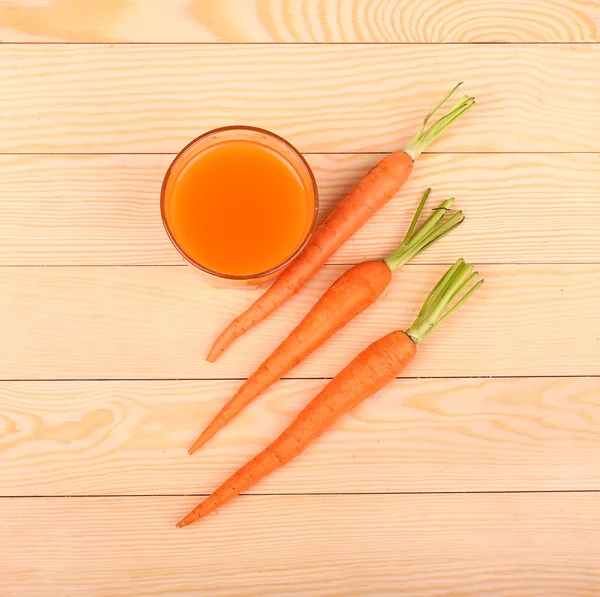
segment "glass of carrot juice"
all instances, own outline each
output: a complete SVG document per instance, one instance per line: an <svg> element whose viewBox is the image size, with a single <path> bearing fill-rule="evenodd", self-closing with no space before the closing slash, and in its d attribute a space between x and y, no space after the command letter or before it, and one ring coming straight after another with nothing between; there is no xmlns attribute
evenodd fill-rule
<svg viewBox="0 0 600 597"><path fill-rule="evenodd" d="M301 252L316 227L318 212L318 195L316 183L310 167L300 153L284 139L266 130L245 126L216 128L195 139L178 154L166 173L161 192L161 215L168 235L183 257L201 271L214 286L254 286L275 277Z"/></svg>

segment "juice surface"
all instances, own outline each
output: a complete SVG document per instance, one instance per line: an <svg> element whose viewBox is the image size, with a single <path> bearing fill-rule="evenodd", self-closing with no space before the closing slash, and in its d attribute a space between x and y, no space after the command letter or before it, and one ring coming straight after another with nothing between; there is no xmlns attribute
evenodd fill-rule
<svg viewBox="0 0 600 597"><path fill-rule="evenodd" d="M291 256L303 241L311 224L313 205L309 205L306 191L299 176L292 166L276 152L265 146L249 141L234 140L222 142L201 152L184 167L173 187L167 213L172 234L183 251L198 264L219 273L229 275L250 275L264 272L279 265Z"/></svg>

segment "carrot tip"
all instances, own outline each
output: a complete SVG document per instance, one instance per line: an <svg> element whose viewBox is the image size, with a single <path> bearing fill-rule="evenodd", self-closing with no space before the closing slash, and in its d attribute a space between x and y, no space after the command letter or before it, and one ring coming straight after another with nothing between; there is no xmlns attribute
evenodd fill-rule
<svg viewBox="0 0 600 597"><path fill-rule="evenodd" d="M188 451L188 454L191 455L195 453L207 440L209 438L205 438L202 434L194 443L190 448Z"/></svg>
<svg viewBox="0 0 600 597"><path fill-rule="evenodd" d="M187 526L200 519L201 517L196 512L192 511L178 522L176 526L178 528L182 528Z"/></svg>
<svg viewBox="0 0 600 597"><path fill-rule="evenodd" d="M205 444L216 434L220 427L215 425L214 426L214 420L200 435L192 445L188 451L190 455L197 451L199 449Z"/></svg>
<svg viewBox="0 0 600 597"><path fill-rule="evenodd" d="M229 338L230 334L229 332L229 328L226 328L216 340L215 340L210 349L207 356L207 361L211 362L215 362L223 353L233 341L236 336L233 337L233 339Z"/></svg>

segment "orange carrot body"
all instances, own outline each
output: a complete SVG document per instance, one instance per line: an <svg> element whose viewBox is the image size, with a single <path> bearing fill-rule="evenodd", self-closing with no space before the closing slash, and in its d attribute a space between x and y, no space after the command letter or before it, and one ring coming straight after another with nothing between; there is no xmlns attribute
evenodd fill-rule
<svg viewBox="0 0 600 597"><path fill-rule="evenodd" d="M362 401L382 388L402 372L415 357L418 343L430 335L480 288L484 281L476 281L478 274L471 265L459 259L444 275L430 292L414 322L406 332L395 331L375 341L357 356L325 386L299 414L277 439L258 455L241 468L178 523L177 527L184 527L207 515L239 494L254 485L267 475L289 462L332 426L334 422Z"/></svg>
<svg viewBox="0 0 600 597"><path fill-rule="evenodd" d="M207 358L210 362L214 362L235 340L263 320L295 294L346 241L352 236L382 207L391 199L411 174L413 167L413 159L403 151L397 151L387 156L366 174L320 225L299 257L286 268L269 289L223 331L214 343Z"/></svg>
<svg viewBox="0 0 600 597"><path fill-rule="evenodd" d="M194 452L213 436L260 394L297 365L355 317L375 302L387 287L392 279L392 273L388 265L381 261L368 261L357 265L344 272L332 285L312 308L302 321L248 379L225 405L189 450L190 454Z"/></svg>
<svg viewBox="0 0 600 597"><path fill-rule="evenodd" d="M416 344L405 332L395 331L375 341L350 362L298 415L282 434L257 456L237 471L215 491L178 523L178 527L186 526L205 516L252 486L269 474L289 462L332 426L335 421L365 399L379 390L399 375L413 359L416 353Z"/></svg>

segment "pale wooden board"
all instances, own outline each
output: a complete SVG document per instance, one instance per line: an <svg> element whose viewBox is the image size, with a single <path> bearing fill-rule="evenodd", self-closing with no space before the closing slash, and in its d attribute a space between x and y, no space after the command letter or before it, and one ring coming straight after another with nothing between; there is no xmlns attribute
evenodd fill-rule
<svg viewBox="0 0 600 597"><path fill-rule="evenodd" d="M587 262L600 263L600 156L595 154L439 155L423 155L413 176L398 195L334 256L335 263L350 263L383 256L400 242L423 189L432 186L431 208L453 194L468 218L462 227L414 261L422 263L451 263L458 254L480 263L499 262ZM183 261L164 233L158 207L160 184L173 155L0 155L0 265L179 264ZM381 158L381 154L341 155L307 155L320 189L322 216L327 212L363 174Z"/></svg>
<svg viewBox="0 0 600 597"><path fill-rule="evenodd" d="M262 291L213 289L207 286L192 267L49 267L0 268L0 328L8 341L0 344L0 379L139 378L237 378L247 376L301 318L344 268L339 266L325 267L307 287L260 327L236 343L215 365L205 361L205 355L218 332ZM480 292L423 345L418 358L405 373L410 376L598 375L600 359L600 265L531 265L527 266L484 266L479 269L487 281ZM398 272L384 297L289 374L294 377L332 376L372 340L396 328L405 329L412 321L426 296L446 268L445 266L409 266Z"/></svg>
<svg viewBox="0 0 600 597"><path fill-rule="evenodd" d="M393 492L600 489L600 378L555 378L547 379L506 379L398 380L346 416L296 460L252 489L251 493ZM208 493L274 438L326 382L284 380L251 406L199 453L190 458L185 450L240 383L211 381L97 382L0 382L0 474L2 495L94 495Z"/></svg>
<svg viewBox="0 0 600 597"><path fill-rule="evenodd" d="M3 576L3 597L78 595L109 597L137 597L141 595L230 597L311 595L327 597L416 595L420 596L551 597L597 597L600 580L600 495L596 493L558 493L550 494L408 495L248 496L239 498L216 514L188 529L174 529L174 523L198 501L193 496L183 497L2 499L0 503L2 542L11 547L0 554Z"/></svg>
<svg viewBox="0 0 600 597"><path fill-rule="evenodd" d="M72 265L77 267L0 267L0 379L93 379L89 381L0 381L0 596L82 595L99 597L300 595L407 595L434 597L595 597L600 589L598 461L600 332L599 194L600 4L591 0L326 0L0 0L0 148L0 153L64 152L124 155L0 155L0 266ZM457 234L421 258L420 263L444 263L459 255L484 263L485 288L427 344L406 376L361 405L299 459L199 526L179 532L172 525L200 499L183 493L206 493L264 445L326 381L305 379L282 381L194 458L184 454L189 443L239 381L209 380L245 376L302 315L343 268L328 266L300 296L214 366L203 361L208 346L221 327L251 301L253 294L210 289L181 263L162 231L156 204L160 179L172 155L194 136L216 125L247 123L274 129L309 154L323 192L324 214L362 172L381 156L351 152L386 152L403 146L425 113L450 86L463 79L480 104L458 127L433 147L404 191L334 258L339 264L385 254L403 232L420 190L434 185L436 202L453 193L470 218ZM290 375L296 377L329 377L371 340L394 327L405 327L444 266L418 266L407 267L381 302ZM10 45L1 42L399 42L413 45L289 46L257 45ZM421 45L429 42L549 42L556 45ZM96 494L96 498L16 497L62 494ZM552 377L487 379L489 375ZM160 267L78 267L105 264ZM355 491L366 495L313 495ZM139 494L109 498L101 494Z"/></svg>
<svg viewBox="0 0 600 597"><path fill-rule="evenodd" d="M477 97L480 104L434 146L435 151L555 152L600 150L600 76L600 46L594 44L577 46L461 45L392 46L388 45L291 45L274 47L269 45L115 45L0 45L0 71L2 75L0 152L175 152L196 135L215 126L244 123L272 129L286 137L305 152L390 151L404 146L425 114L457 81L466 81L465 90Z"/></svg>
<svg viewBox="0 0 600 597"><path fill-rule="evenodd" d="M0 0L0 39L6 41L131 42L395 42L599 42L598 25L600 6L593 0L464 0L339 0L177 0L67 0Z"/></svg>

